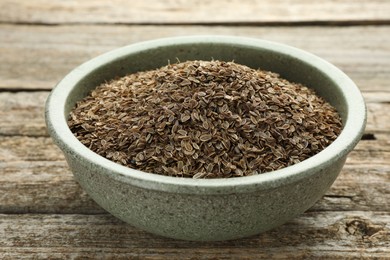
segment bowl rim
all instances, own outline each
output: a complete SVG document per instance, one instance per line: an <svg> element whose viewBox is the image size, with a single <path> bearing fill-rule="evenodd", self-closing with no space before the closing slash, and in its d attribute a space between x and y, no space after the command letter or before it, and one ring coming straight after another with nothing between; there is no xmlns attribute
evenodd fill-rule
<svg viewBox="0 0 390 260"><path fill-rule="evenodd" d="M47 129L54 141L66 155L78 160L83 160L88 169L95 169L103 174L107 174L115 180L146 189L176 193L197 194L225 194L242 193L275 188L279 186L293 183L325 169L345 157L356 145L363 134L366 122L366 107L362 96L358 88L352 80L338 68L319 57L300 49L283 44L269 41L245 37L213 35L201 35L164 38L136 43L113 50L98 56L84 63L73 70L62 79L51 92L46 102L45 114ZM347 104L347 117L342 131L335 141L319 153L301 162L282 169L253 176L211 179L198 179L174 177L144 172L120 165L97 154L82 144L71 132L66 122L65 107L68 96L79 81L102 65L112 62L123 56L166 46L188 44L224 44L265 49L287 55L304 62L326 74L340 89Z"/></svg>

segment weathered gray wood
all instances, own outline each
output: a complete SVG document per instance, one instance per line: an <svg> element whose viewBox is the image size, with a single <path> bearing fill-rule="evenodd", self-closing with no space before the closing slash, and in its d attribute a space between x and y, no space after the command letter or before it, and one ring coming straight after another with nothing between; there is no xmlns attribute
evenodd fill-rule
<svg viewBox="0 0 390 260"><path fill-rule="evenodd" d="M83 25L63 26L0 25L0 50L2 61L0 65L0 89L50 89L71 70L83 62L98 55L121 46L137 42L164 37L203 34L218 34L246 36L281 42L301 48L316 54L333 63L347 73L363 91L389 91L388 76L390 72L390 53L388 49L390 45L390 26L318 27L289 27L207 26L166 26L162 29L158 26L87 26ZM12 1L12 5L17 5L16 1ZM318 2L321 6L327 3ZM35 2L28 1L35 6Z"/></svg>
<svg viewBox="0 0 390 260"><path fill-rule="evenodd" d="M22 136L6 137L0 137L0 163L7 162L39 161L63 161L64 158L60 150L54 144L50 138L46 137L26 137Z"/></svg>
<svg viewBox="0 0 390 260"><path fill-rule="evenodd" d="M46 91L40 91L36 92L0 92L0 135L16 135L39 136L48 136L44 118L44 111L45 101L49 93Z"/></svg>
<svg viewBox="0 0 390 260"><path fill-rule="evenodd" d="M48 137L40 137L18 136L18 129L23 125L29 129L34 136L34 132L44 128L43 121L43 100L47 97L47 92L22 92L12 93L4 92L0 94L1 122L16 123L13 127L8 126L11 134L16 132L17 136L6 136L0 137L0 173L1 193L0 198L1 202L0 212L18 213L27 212L76 213L84 213L88 214L104 212L88 197L74 181L66 165L62 154ZM373 105L379 105L376 112L370 114L380 116L378 122L383 124L373 136L377 140L368 140L360 142L356 148L349 156L346 167L330 191L310 211L339 210L388 210L390 198L390 179L388 164L390 160L390 139L388 123L386 116L387 107L389 94L369 92L364 94L369 108ZM42 127L28 127L30 118L36 119L39 123L33 120L31 124ZM42 191L51 190L52 197L48 198L47 193ZM369 125L372 120L369 115Z"/></svg>
<svg viewBox="0 0 390 260"><path fill-rule="evenodd" d="M325 259L380 258L384 259L390 255L390 217L388 212L363 212L359 211L341 212L325 212L307 213L274 230L245 239L230 241L205 243L173 240L152 235L132 227L108 215L36 215L32 214L16 215L0 215L0 253L2 259L49 258L81 258L85 259L138 257L142 259L198 259L201 255L202 259L229 259L288 258Z"/></svg>
<svg viewBox="0 0 390 260"><path fill-rule="evenodd" d="M14 162L0 163L0 202L0 213L12 213L16 214L27 213L91 214L104 213L105 211L95 204L92 200L75 181L69 169L64 161L36 161L32 162ZM390 165L359 165L347 164L329 191L309 211L313 212L330 211L348 211L352 210L367 211L390 211Z"/></svg>
<svg viewBox="0 0 390 260"><path fill-rule="evenodd" d="M0 176L0 213L14 213L18 214L27 213L40 213L44 214L49 213L70 214L68 213L91 214L104 213L105 211L98 206L82 189L75 180L65 161L56 161L54 162L44 161L24 162L18 162L0 163L0 172L2 172Z"/></svg>
<svg viewBox="0 0 390 260"><path fill-rule="evenodd" d="M27 137L15 136L13 137L0 137L0 196L0 212L18 213L29 212L74 213L98 213L102 211L81 189L74 180L65 162L61 152L48 137ZM390 134L375 134L376 140L367 140L361 141L347 159L347 163L338 179L328 192L310 211L354 210L377 210L390 211L390 170L389 166L390 156Z"/></svg>
<svg viewBox="0 0 390 260"><path fill-rule="evenodd" d="M352 259L390 259L390 114L390 89L388 84L390 72L390 26L357 26L349 27L317 26L290 26L301 24L390 24L390 2L386 0L334 0L322 2L305 0L280 0L263 2L254 0L215 1L198 0L189 2L173 0L163 1L135 1L113 0L108 4L105 0L74 1L47 0L27 1L0 0L0 249L0 259L95 259L99 258L118 259L138 258L145 259L257 259L261 258ZM329 191L307 212L283 226L264 234L236 241L201 243L179 241L158 237L129 226L109 215L88 196L75 181L60 151L47 136L43 115L44 103L50 89L69 71L81 63L104 52L127 44L155 38L191 34L221 34L247 36L282 42L313 52L338 66L352 78L363 92L368 106L368 123L365 137L350 155L342 172ZM220 23L225 26L195 26L193 24ZM145 23L158 24L173 24L169 26L137 26ZM231 26L239 23L249 23L262 26ZM289 26L263 26L270 23ZM135 24L130 26L118 25L113 23ZM59 24L50 27L44 24Z"/></svg>
<svg viewBox="0 0 390 260"><path fill-rule="evenodd" d="M53 144L51 139L48 137L6 136L0 136L0 162L4 162L39 161L52 161L63 160L63 156L60 150ZM390 160L390 136L388 132L387 134L376 134L375 136L376 140L361 141L350 154L347 162L353 164L388 164Z"/></svg>
<svg viewBox="0 0 390 260"><path fill-rule="evenodd" d="M359 21L381 22L390 20L390 3L385 0L340 0L320 1L300 0L296 1L290 0L259 1L253 0L212 1L204 0L181 1L173 0L166 1L148 0L135 0L131 1L119 0L112 0L108 6L105 0L93 0L77 3L72 1L48 0L37 0L33 1L25 0L14 1L10 0L2 0L2 8L0 8L0 22L17 23L42 23L47 24L70 23L96 23L157 24L178 23L182 24L197 23L271 23L318 22L345 22L349 23Z"/></svg>
<svg viewBox="0 0 390 260"><path fill-rule="evenodd" d="M14 136L18 135L27 136L48 136L44 118L44 111L45 101L49 93L44 91L38 91L36 92L0 92L0 136ZM368 109L368 118L366 132L371 134L380 133L385 133L390 132L390 109L390 91L388 92L364 92L363 94L366 100Z"/></svg>

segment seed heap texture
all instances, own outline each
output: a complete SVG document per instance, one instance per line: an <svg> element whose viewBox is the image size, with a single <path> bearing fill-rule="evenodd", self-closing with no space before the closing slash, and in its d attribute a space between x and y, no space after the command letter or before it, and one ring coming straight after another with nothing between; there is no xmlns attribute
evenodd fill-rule
<svg viewBox="0 0 390 260"><path fill-rule="evenodd" d="M147 172L171 176L201 178L223 178L253 175L276 170L298 163L318 153L330 144L341 132L341 120L335 109L307 87L286 80L271 72L253 69L233 62L213 61L188 61L181 63L170 65L154 70L132 74L100 85L88 96L78 103L71 113L68 122L70 129L83 144L98 154L122 165Z"/></svg>

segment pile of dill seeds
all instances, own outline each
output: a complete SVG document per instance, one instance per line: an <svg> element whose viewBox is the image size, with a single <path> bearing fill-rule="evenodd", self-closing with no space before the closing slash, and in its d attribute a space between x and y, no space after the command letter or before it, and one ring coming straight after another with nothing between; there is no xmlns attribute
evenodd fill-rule
<svg viewBox="0 0 390 260"><path fill-rule="evenodd" d="M147 172L171 176L201 178L223 178L254 175L276 170L298 163L318 153L334 141L341 131L341 120L335 109L310 89L300 84L292 83L271 72L253 69L233 62L197 60L168 65L154 70L136 73L112 80L99 86L77 104L70 114L68 124L72 132L83 144L96 153L122 165Z"/></svg>

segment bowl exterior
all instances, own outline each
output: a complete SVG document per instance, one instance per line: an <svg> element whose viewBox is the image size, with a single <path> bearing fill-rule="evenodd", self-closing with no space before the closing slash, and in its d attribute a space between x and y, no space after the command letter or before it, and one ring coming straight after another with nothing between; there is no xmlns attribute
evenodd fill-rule
<svg viewBox="0 0 390 260"><path fill-rule="evenodd" d="M341 158L329 168L319 169L309 177L296 182L270 189L246 193L216 194L205 195L199 194L185 194L141 188L112 178L113 173L92 166L88 163L79 158L75 158L70 154L66 154L67 161L75 177L80 184L95 201L106 210L118 218L132 225L155 234L178 239L201 241L212 241L236 239L257 234L276 227L297 216L312 206L325 192L335 180L345 162L345 158Z"/></svg>

